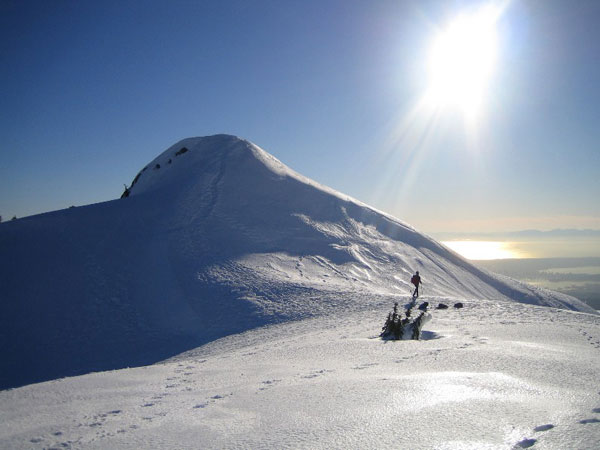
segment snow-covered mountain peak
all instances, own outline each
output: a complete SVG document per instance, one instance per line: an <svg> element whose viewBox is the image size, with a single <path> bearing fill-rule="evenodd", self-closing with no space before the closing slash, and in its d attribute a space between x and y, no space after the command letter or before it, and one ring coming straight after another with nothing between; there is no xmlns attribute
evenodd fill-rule
<svg viewBox="0 0 600 450"><path fill-rule="evenodd" d="M329 195L343 201L348 201L373 210L361 202L301 175L255 144L239 137L225 134L212 135L214 136L185 138L170 147L145 166L135 177L125 196L132 196L151 191L169 190L173 196L179 192L193 190L198 196L205 196L207 187L215 194L225 178L238 186L240 196L247 197L257 193L262 195L266 192L260 192L260 186L274 182L297 183ZM250 190L243 188L251 186Z"/></svg>
<svg viewBox="0 0 600 450"><path fill-rule="evenodd" d="M345 288L367 288L371 290L407 294L411 292L408 274L420 269L425 275L429 293L439 295L502 297L528 303L587 310L592 310L571 297L545 292L501 279L475 267L434 240L420 233L408 224L299 174L253 143L229 134L184 139L172 146L147 165L135 178L130 189L130 197L154 191L158 197L153 204L169 215L168 226L181 228L183 234L189 234L186 252L194 252L196 260L209 261L216 257L240 264L256 273L265 273L264 265L272 268L273 262L265 263L276 254L280 264L294 266L298 258L304 258L303 264L317 264L313 269L328 272L328 284ZM301 271L294 271L295 275L286 274L293 282L306 286L321 285L321 278L294 277ZM439 260L452 265L457 271L453 272ZM319 258L325 258L328 264L321 264Z"/></svg>
<svg viewBox="0 0 600 450"><path fill-rule="evenodd" d="M419 269L424 283L422 293L428 301L477 301L484 299L527 303L595 313L591 308L573 297L536 288L482 270L403 222L296 173L257 146L234 136L221 135L182 140L158 156L136 176L126 198L27 218L0 226L0 284L5 308L0 316L0 341L11 343L2 356L8 369L0 372L0 388L80 373L150 363L228 335L270 324L347 311L359 311L410 299L410 275Z"/></svg>
<svg viewBox="0 0 600 450"><path fill-rule="evenodd" d="M263 170L262 176L268 175L281 177L290 176L300 178L300 175L291 170L274 157L249 141L230 135L221 134L205 137L196 137L183 139L167 149L143 168L134 179L129 189L129 195L134 195L165 187L170 187L183 179L189 178L190 173L195 174L196 178L217 175L227 170L236 173L241 176L251 171L256 176L256 170Z"/></svg>

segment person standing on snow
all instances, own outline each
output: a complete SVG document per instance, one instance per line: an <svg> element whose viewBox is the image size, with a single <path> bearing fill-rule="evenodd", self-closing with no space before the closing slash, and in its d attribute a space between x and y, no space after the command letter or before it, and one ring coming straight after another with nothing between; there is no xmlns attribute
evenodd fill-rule
<svg viewBox="0 0 600 450"><path fill-rule="evenodd" d="M411 282L415 287L415 289L413 293L413 298L417 298L419 295L419 285L422 284L421 278L419 274L419 271L415 271L417 272L412 276L411 281Z"/></svg>

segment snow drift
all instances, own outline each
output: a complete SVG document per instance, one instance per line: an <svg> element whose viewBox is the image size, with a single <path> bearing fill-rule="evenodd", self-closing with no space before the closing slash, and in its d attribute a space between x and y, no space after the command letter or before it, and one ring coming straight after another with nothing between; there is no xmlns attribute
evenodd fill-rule
<svg viewBox="0 0 600 450"><path fill-rule="evenodd" d="M301 176L252 143L228 135L184 139L149 163L135 178L124 199L54 212L0 224L0 281L2 301L0 320L1 359L0 389L76 374L152 363L222 337L268 324L320 315L343 307L370 308L383 296L407 296L411 291L408 280L415 270L422 272L424 295L513 301L590 312L595 311L573 297L540 289L479 269L448 249L403 222Z"/></svg>

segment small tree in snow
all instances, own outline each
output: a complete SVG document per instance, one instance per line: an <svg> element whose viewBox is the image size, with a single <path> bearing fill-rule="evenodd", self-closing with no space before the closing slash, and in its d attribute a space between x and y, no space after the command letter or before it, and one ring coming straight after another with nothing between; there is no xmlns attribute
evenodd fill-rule
<svg viewBox="0 0 600 450"><path fill-rule="evenodd" d="M380 337L384 339L395 340L411 339L416 340L420 340L421 330L423 325L430 316L424 311L415 319L411 321L412 310L416 306L416 302L412 301L408 306L405 312L405 318L402 318L402 314L398 310L398 302L395 303L393 311L389 313L381 332Z"/></svg>
<svg viewBox="0 0 600 450"><path fill-rule="evenodd" d="M403 332L403 322L399 313L398 315L398 305L397 301L394 305L393 312L390 312L386 321L382 329L380 336L385 339L393 339L398 340L402 338Z"/></svg>

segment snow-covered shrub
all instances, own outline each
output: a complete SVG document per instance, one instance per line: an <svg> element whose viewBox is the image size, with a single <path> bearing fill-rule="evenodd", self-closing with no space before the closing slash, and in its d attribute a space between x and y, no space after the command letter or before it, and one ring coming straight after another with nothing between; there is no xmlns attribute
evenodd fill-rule
<svg viewBox="0 0 600 450"><path fill-rule="evenodd" d="M384 339L395 340L407 340L411 339L416 340L420 340L421 331L422 327L426 321L431 317L424 310L416 319L411 320L412 309L416 306L416 302L413 302L409 304L405 312L405 318L402 318L402 314L398 312L398 303L395 303L393 311L389 313L381 332L380 337Z"/></svg>
<svg viewBox="0 0 600 450"><path fill-rule="evenodd" d="M139 172L135 177L131 184L131 186L134 186L137 182L141 176L142 172Z"/></svg>
<svg viewBox="0 0 600 450"><path fill-rule="evenodd" d="M412 339L414 340L418 340L420 339L421 331L423 325L426 318L427 317L425 312L422 312L414 322L413 321L412 328Z"/></svg>
<svg viewBox="0 0 600 450"><path fill-rule="evenodd" d="M388 314L388 317L382 329L380 336L385 339L391 339L398 340L402 338L403 334L403 322L399 313L398 315L398 305L397 301L394 305L393 311Z"/></svg>
<svg viewBox="0 0 600 450"><path fill-rule="evenodd" d="M121 194L121 198L125 198L129 196L130 192L130 190L138 181L142 174L142 172L146 170L146 167L136 175L131 184L128 188L126 184L125 187L125 189L122 195Z"/></svg>

